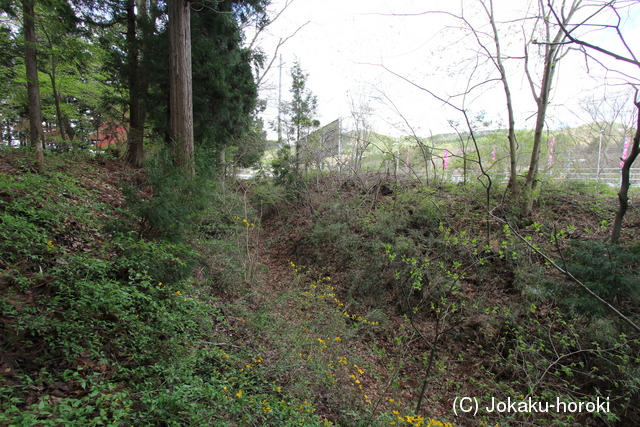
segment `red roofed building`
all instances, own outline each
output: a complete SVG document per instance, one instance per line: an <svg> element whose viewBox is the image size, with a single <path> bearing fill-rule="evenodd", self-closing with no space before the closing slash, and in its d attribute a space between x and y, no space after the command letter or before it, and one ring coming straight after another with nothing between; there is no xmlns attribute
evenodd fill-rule
<svg viewBox="0 0 640 427"><path fill-rule="evenodd" d="M119 146L124 144L127 139L127 130L123 126L110 123L104 123L98 130L98 132L91 136L90 140L95 144L96 148L105 149L113 145Z"/></svg>

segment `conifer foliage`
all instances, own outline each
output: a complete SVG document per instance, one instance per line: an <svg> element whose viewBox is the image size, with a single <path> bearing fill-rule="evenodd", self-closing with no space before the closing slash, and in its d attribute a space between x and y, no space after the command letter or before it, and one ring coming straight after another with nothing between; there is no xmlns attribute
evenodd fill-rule
<svg viewBox="0 0 640 427"><path fill-rule="evenodd" d="M179 58L170 53L170 29L178 25L179 18L168 16L170 2L153 2L142 0L108 0L93 2L82 0L56 0L48 2L34 2L33 19L23 20L26 9L29 16L31 2L24 2L28 9L0 2L0 10L6 18L0 22L3 51L0 63L0 74L13 82L0 92L4 144L26 144L28 134L24 128L28 113L36 115L35 101L41 103L42 118L30 121L45 124L36 139L44 140L46 149L84 147L99 143L110 148L134 166L143 166L147 149L160 143L190 146L186 152L176 156L190 163L195 146L211 151L211 158L228 146L242 144L245 134L254 127L254 114L257 101L257 88L251 67L259 57L258 53L243 46L243 23L252 18L266 24L265 0L222 1L197 3L181 2L183 30L174 36L185 54ZM193 86L170 96L169 91L172 73L170 63L180 67L183 82ZM106 129L122 129L117 138L106 138ZM31 96L27 99L25 80L29 82ZM31 69L29 79L24 75ZM30 25L22 29L22 22Z"/></svg>
<svg viewBox="0 0 640 427"><path fill-rule="evenodd" d="M640 299L640 251L636 248L631 248L619 245L610 245L596 241L576 241L572 243L568 256L569 260L568 267L572 274L585 283L590 289L609 302L618 306L624 306L629 303L637 306ZM606 307L587 295L568 289L564 291L566 303L582 313L603 316L606 312Z"/></svg>

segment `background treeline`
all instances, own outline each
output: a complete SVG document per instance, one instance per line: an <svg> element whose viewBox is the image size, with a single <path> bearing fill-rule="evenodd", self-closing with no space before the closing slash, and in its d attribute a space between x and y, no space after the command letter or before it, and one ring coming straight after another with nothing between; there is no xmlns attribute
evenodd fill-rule
<svg viewBox="0 0 640 427"><path fill-rule="evenodd" d="M117 150L132 164L143 165L145 148L158 147L169 140L169 54L167 4L161 1L101 1L97 2L53 0L35 3L36 50L45 146L57 150L88 147L112 134L118 141ZM261 122L256 118L257 88L252 67L259 68L264 58L260 51L243 47L243 26L253 24L260 26L267 22L264 8L268 2L260 1L207 1L193 3L191 17L194 125L194 138L197 149L207 153L208 163L223 163L225 148L236 147L237 161L246 165L258 159L261 147L254 136L263 134ZM21 3L2 2L0 32L0 88L1 142L7 145L27 145L29 130L25 66L24 11Z"/></svg>

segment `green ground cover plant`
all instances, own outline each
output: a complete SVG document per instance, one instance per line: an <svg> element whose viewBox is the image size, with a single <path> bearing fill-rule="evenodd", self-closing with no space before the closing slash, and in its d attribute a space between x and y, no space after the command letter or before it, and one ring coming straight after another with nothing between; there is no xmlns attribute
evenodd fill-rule
<svg viewBox="0 0 640 427"><path fill-rule="evenodd" d="M225 211L230 205L211 205L211 201L174 183L174 191L168 194L158 190L130 205L101 203L94 185L104 186L107 176L90 170L91 165L62 156L50 158L51 169L38 173L29 170L0 175L0 216L2 339L3 376L0 385L0 425L31 426L145 425L150 426L223 425L325 425L310 403L293 398L261 373L258 350L229 351L234 347L226 337L233 328L218 307L213 291L195 279L193 272L208 262L190 241L206 239L212 211L218 218L226 214L228 227L216 235L218 239L247 232L246 213L239 209L234 217ZM186 220L169 222L187 193L193 202L179 208L190 214ZM124 202L116 181L108 187L109 194ZM165 210L165 216L151 217L149 211ZM152 236L145 232L151 227L156 230Z"/></svg>
<svg viewBox="0 0 640 427"><path fill-rule="evenodd" d="M550 268L549 263L528 245L545 252L587 282L631 316L637 316L634 310L636 267L633 244L620 248L596 242L607 236L609 224L602 219L614 209L605 201L612 193L603 188L593 192L584 185L574 191L550 182L531 224L501 223L489 216L483 187L455 186L444 188L425 188L410 182L387 182L384 196L377 189L383 182L362 177L360 181L327 179L323 191L304 194L305 204L313 206L310 222L298 222L292 234L303 236L292 245L297 261L331 273L335 294L347 307L380 312L395 322L396 329L380 328L369 337L375 344L370 350L387 357L400 354L404 374L391 381L398 387L411 383L413 402L403 401L402 410L421 408L423 395L427 409L439 405L442 397L465 393L485 398L555 400L567 401L610 396L616 409L609 413L569 415L563 414L484 414L479 418L456 419L462 425L518 425L525 422L537 425L612 425L633 417L626 403L639 393L634 374L638 365L638 339L625 335L626 327ZM447 378L475 358L473 375L461 385ZM490 197L493 213L510 213L502 207L504 200L499 194ZM587 314L574 298L598 308L598 317Z"/></svg>
<svg viewBox="0 0 640 427"><path fill-rule="evenodd" d="M503 223L488 217L482 186L430 186L410 181L389 181L379 175L300 177L294 194L287 187L273 186L266 177L242 183L206 179L206 172L192 181L175 179L159 160L143 173L62 154L50 157L47 168L37 172L25 165L19 152L12 152L0 161L0 328L0 426L116 425L121 426L466 426L499 425L616 426L635 421L639 414L632 404L638 397L638 338L608 313L598 309L527 244L544 251L632 319L637 319L637 249L633 243L615 247L602 243L609 231L607 195L593 193L588 204L559 186L543 194L530 224ZM610 397L612 412L591 414L480 413L476 417L451 414L454 397L584 401ZM494 214L509 214L500 195L489 197Z"/></svg>

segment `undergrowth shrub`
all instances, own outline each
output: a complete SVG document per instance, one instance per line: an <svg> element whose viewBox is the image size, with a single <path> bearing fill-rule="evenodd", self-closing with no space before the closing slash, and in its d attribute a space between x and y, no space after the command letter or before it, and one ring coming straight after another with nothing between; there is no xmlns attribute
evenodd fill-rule
<svg viewBox="0 0 640 427"><path fill-rule="evenodd" d="M556 185L558 189L561 192L565 194L576 194L591 197L595 195L610 197L615 197L617 193L615 188L602 181L583 180L561 180Z"/></svg>
<svg viewBox="0 0 640 427"><path fill-rule="evenodd" d="M547 277L547 270L542 266L531 266L527 265L526 267L519 267L514 270L514 281L516 287L527 300L536 303L540 303L546 301L554 297L558 283L552 280Z"/></svg>
<svg viewBox="0 0 640 427"><path fill-rule="evenodd" d="M249 198L250 203L258 213L259 217L264 221L279 211L286 202L293 196L292 192L288 187L282 186L274 186L263 180L254 183L249 190L250 191Z"/></svg>
<svg viewBox="0 0 640 427"><path fill-rule="evenodd" d="M619 326L601 314L583 318L581 309L567 310L561 303L579 295L572 286L561 285L536 252L518 238L510 227L487 216L482 185L453 186L447 190L411 189L389 184L390 192L367 191L367 186L342 185L320 194L313 192L301 195L313 206L311 217L299 218L299 229L285 237L296 236L291 252L303 263L316 265L341 274L335 289L319 298L319 284L312 280L313 290L300 295L298 282L288 289L282 301L271 301L247 323L261 330L265 339L283 355L281 363L292 370L285 378L295 378L298 394L313 388L324 402L337 409L346 424L367 411L366 403L351 411L339 403L327 380L334 369L338 348L328 337L337 334L336 320L321 317L320 301L344 301L346 311L359 310L364 320L378 323L375 327L342 333L341 340L365 338L367 355L377 354L403 366L397 370L411 373L389 380L389 388L406 386L413 400L422 388L426 399L436 405L454 392L471 391L483 399L554 401L586 401L585 396L607 398L618 401L612 414L481 414L478 423L490 425L613 425L635 417L632 410L625 420L624 407L638 398L638 343L620 333ZM632 312L637 302L634 295L638 261L630 256L600 264L607 251L580 249L588 254L582 257L571 251L564 254L572 272L578 264L616 278L604 280L614 284L615 292L603 296ZM579 231L571 223L552 228L547 218L557 212L538 211L536 221L518 230L534 246L549 253L557 246L564 248ZM569 209L580 200L556 191L552 196L538 195L547 207ZM389 423L416 419L412 416L377 417ZM491 195L495 207L505 201L499 196ZM463 371L455 367L467 364L469 368ZM302 328L286 329L294 323ZM458 374L466 379L457 384ZM378 384L388 380L380 375Z"/></svg>
<svg viewBox="0 0 640 427"><path fill-rule="evenodd" d="M640 342L629 339L623 334L614 333L601 342L595 341L593 327L581 317L568 315L547 305L542 308L533 303L528 314L508 317L491 359L491 372L487 373L488 382L482 385L487 394L482 399L490 400L492 396L500 400L512 399L521 400L530 397L535 401L554 403L558 399L565 402L594 401L599 398L603 401L610 401L610 412L589 414L579 413L571 415L550 411L546 414L538 413L509 415L505 420L504 414L500 415L499 422L525 423L535 421L536 425L544 423L556 425L574 425L585 422L585 416L597 418L602 425L615 425L628 403L636 399L640 390L640 382L637 377L639 362L637 355ZM486 413L480 418L489 423L499 420Z"/></svg>
<svg viewBox="0 0 640 427"><path fill-rule="evenodd" d="M291 149L287 144L279 150L275 159L271 163L274 180L274 184L278 186L294 186L299 177L295 162L295 156L291 153Z"/></svg>
<svg viewBox="0 0 640 427"><path fill-rule="evenodd" d="M47 255L49 246L46 244L52 236L42 228L25 218L18 217L3 211L0 215L0 222L2 226L0 230L0 259L8 265L13 264L27 256L31 262L36 262Z"/></svg>
<svg viewBox="0 0 640 427"><path fill-rule="evenodd" d="M252 251L260 236L255 231L260 229L260 216L249 202L249 189L245 185L217 184L214 192L208 195L208 207L198 216L198 221L191 230L190 236L197 244L199 255L199 280L222 291L240 291L239 283L249 284L256 280L260 271L260 264Z"/></svg>
<svg viewBox="0 0 640 427"><path fill-rule="evenodd" d="M396 204L400 205L399 207L405 209L409 215L409 227L414 229L433 230L437 228L442 219L442 202L435 197L435 190L426 188L419 191L403 191L398 194L395 202L392 206Z"/></svg>
<svg viewBox="0 0 640 427"><path fill-rule="evenodd" d="M640 252L621 245L611 245L596 241L572 241L570 246L565 255L568 269L573 275L584 283L595 293L616 306L623 306L627 301L636 307L640 299ZM582 314L602 316L607 313L607 308L599 302L576 286L565 286L558 288L558 293L564 298L563 302Z"/></svg>
<svg viewBox="0 0 640 427"><path fill-rule="evenodd" d="M205 176L198 175L194 176L185 173L184 168L174 165L167 152L162 151L147 161L145 166L146 182L142 190L124 182L122 191L125 195L128 208L138 220L137 230L139 235L152 238L162 238L169 241L177 242L184 238L187 229L196 225L200 214L207 208L210 195L214 194L213 181Z"/></svg>
<svg viewBox="0 0 640 427"><path fill-rule="evenodd" d="M197 259L197 253L190 247L183 243L161 242L138 239L132 232L113 235L114 250L118 251L118 257L113 263L114 273L121 277L127 278L141 271L152 277L159 278L161 281L175 283L185 279L191 275Z"/></svg>
<svg viewBox="0 0 640 427"><path fill-rule="evenodd" d="M394 185L393 196L380 199L372 203L368 194L343 198L337 197L328 199L317 208L319 218L305 234L305 246L312 248L324 248L315 252L316 261L331 261L344 265L350 273L350 288L345 290L350 297L366 304L380 307L385 304L388 298L397 299L401 297L400 290L394 283L394 268L390 267L385 252L386 248L399 257L418 258L435 251L441 252L438 246L446 245L442 238L446 230L441 225L443 203L435 197L435 191L430 189L404 189Z"/></svg>
<svg viewBox="0 0 640 427"><path fill-rule="evenodd" d="M241 349L231 343L234 329L220 309L207 281L197 282L196 266L222 269L227 266L212 266L216 253L198 253L198 247L216 247L209 242L223 242L235 248L235 258L246 255L247 231L255 225L252 210L232 192L206 194L212 184L201 181L172 183L171 174L154 176L155 193L148 198L137 195L129 199L131 212L126 213L98 201L99 194L85 182L102 176L86 176L58 158L60 172L31 173L28 169L15 176L0 175L0 304L2 327L0 346L4 354L20 355L1 359L3 376L0 382L0 425L27 427L134 425L155 426L215 425L314 426L326 425L307 401L295 398L269 381L258 360L262 355L255 348ZM207 231L218 218L225 222L212 237ZM133 231L128 224L137 217L148 225ZM117 222L109 229L102 227L106 217ZM237 285L239 278L228 280Z"/></svg>
<svg viewBox="0 0 640 427"><path fill-rule="evenodd" d="M267 356L270 375L276 383L285 385L295 396L307 398L317 403L319 410L330 411L332 421L341 426L361 426L404 425L425 426L450 425L418 416L401 403L398 390L385 390L381 395L371 386L376 382L386 380L371 359L371 355L364 355L357 351L361 337L372 339L389 327L389 318L379 309L360 314L351 311L350 305L339 298L332 283L333 279L316 271L289 262L294 275L286 287L257 310L248 310L241 306L234 307L246 321L246 327L258 340Z"/></svg>

